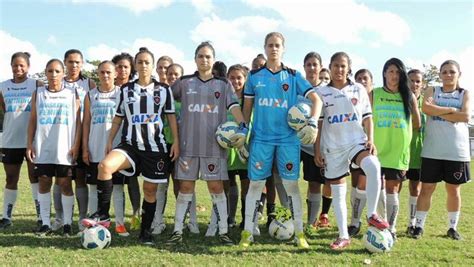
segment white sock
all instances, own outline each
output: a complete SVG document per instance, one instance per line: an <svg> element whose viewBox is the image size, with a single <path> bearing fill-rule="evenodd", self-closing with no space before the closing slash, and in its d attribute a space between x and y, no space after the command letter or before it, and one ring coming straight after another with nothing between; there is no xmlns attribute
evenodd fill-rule
<svg viewBox="0 0 474 267"><path fill-rule="evenodd" d="M347 223L347 210L346 197L347 189L346 184L331 184L331 189L333 198L332 203L337 223L339 232L339 237L341 238L348 239L349 237Z"/></svg>
<svg viewBox="0 0 474 267"><path fill-rule="evenodd" d="M61 189L59 185L55 184L54 183L53 190L53 198L54 202L55 216L56 220L62 220L63 216L63 210L61 198Z"/></svg>
<svg viewBox="0 0 474 267"><path fill-rule="evenodd" d="M196 203L196 195L197 194L193 193L191 204L189 210L189 222L192 223L197 224L197 220Z"/></svg>
<svg viewBox="0 0 474 267"><path fill-rule="evenodd" d="M362 190L356 189L356 191L354 194L354 201L352 205L352 213L351 224L349 225L355 226L359 226L360 221L361 223L361 218L363 210L365 206L367 198L366 195L366 191Z"/></svg>
<svg viewBox="0 0 474 267"><path fill-rule="evenodd" d="M31 188L32 198L34 202L35 206L35 208L37 216L37 220L41 220L40 214L40 210L38 198L38 192L39 184L37 183L31 183Z"/></svg>
<svg viewBox="0 0 474 267"><path fill-rule="evenodd" d="M457 230L457 226L459 219L460 215L460 211L456 211L454 212L448 212L448 227L450 228L454 228L452 229Z"/></svg>
<svg viewBox="0 0 474 267"><path fill-rule="evenodd" d="M307 201L308 211L308 218L307 225L311 225L315 223L319 213L322 199L322 195L319 193L317 194L308 192L308 197Z"/></svg>
<svg viewBox="0 0 474 267"><path fill-rule="evenodd" d="M15 205L17 198L18 190L13 190L5 188L4 191L4 201L3 218L5 218L11 220L13 209Z"/></svg>
<svg viewBox="0 0 474 267"><path fill-rule="evenodd" d="M72 223L72 219L74 207L74 195L70 196L68 196L63 195L61 196L62 200L63 212L63 221L64 225L71 225Z"/></svg>
<svg viewBox="0 0 474 267"><path fill-rule="evenodd" d="M265 185L265 180L261 181L250 181L249 185L249 189L246 196L245 211L245 218L244 229L252 233L254 228L254 223L257 223L258 219L258 204L259 204L262 191Z"/></svg>
<svg viewBox="0 0 474 267"><path fill-rule="evenodd" d="M277 173L273 173L274 180L275 186L280 202L281 206L286 207L284 208L289 208L288 197L287 193L284 186L283 185L281 176Z"/></svg>
<svg viewBox="0 0 474 267"><path fill-rule="evenodd" d="M366 189L367 211L367 218L371 217L373 214L377 213L377 204L379 200L380 190L382 182L381 179L380 167L380 163L376 156L371 155L361 159L360 166L366 175L367 182L366 183Z"/></svg>
<svg viewBox="0 0 474 267"><path fill-rule="evenodd" d="M386 191L387 190L383 189L380 191L380 195L379 200L377 206L377 212L380 217L386 220L387 220L386 200Z"/></svg>
<svg viewBox="0 0 474 267"><path fill-rule="evenodd" d="M179 192L176 202L175 217L175 222L174 231L177 232L182 233L183 231L184 220L192 202L193 194L186 194Z"/></svg>
<svg viewBox="0 0 474 267"><path fill-rule="evenodd" d="M416 221L415 215L416 213L416 206L418 197L410 196L409 199L409 227L411 227L415 225Z"/></svg>
<svg viewBox="0 0 474 267"><path fill-rule="evenodd" d="M417 227L424 228L424 226L428 212L429 211L419 211L417 210L415 215L416 221L415 226Z"/></svg>
<svg viewBox="0 0 474 267"><path fill-rule="evenodd" d="M98 200L97 185L91 185L93 184L89 185L89 192L88 211L90 215L91 213L91 215L97 211L98 207Z"/></svg>
<svg viewBox="0 0 474 267"><path fill-rule="evenodd" d="M125 204L124 187L123 185L119 185L115 184L117 185L113 185L113 200L114 204L115 222L116 225L124 225L124 214Z"/></svg>
<svg viewBox="0 0 474 267"><path fill-rule="evenodd" d="M387 203L386 201L387 207L387 215L388 221L390 225L389 230L393 232L396 232L396 226L397 218L399 210L399 198L398 193L393 193L395 194L387 194Z"/></svg>
<svg viewBox="0 0 474 267"><path fill-rule="evenodd" d="M157 185L156 198L156 209L155 211L153 225L158 225L162 223L163 223L163 218L167 199L168 183L161 183Z"/></svg>
<svg viewBox="0 0 474 267"><path fill-rule="evenodd" d="M212 207L210 220L209 224L210 226L212 225L216 225L217 227L218 221L218 220L216 212L217 207L216 207L214 203L213 203Z"/></svg>
<svg viewBox="0 0 474 267"><path fill-rule="evenodd" d="M76 198L78 203L79 215L79 219L81 220L86 217L87 217L88 203L88 189L87 185L83 187L76 187Z"/></svg>
<svg viewBox="0 0 474 267"><path fill-rule="evenodd" d="M219 234L227 234L228 232L228 221L227 204L227 200L226 196L224 192L220 192L222 193L215 194L211 194L212 201L216 208L215 211L216 211L216 215L219 227Z"/></svg>
<svg viewBox="0 0 474 267"><path fill-rule="evenodd" d="M44 225L51 227L50 217L51 207L51 192L48 192L43 194L39 193L38 194L38 200L40 204L40 213L43 226Z"/></svg>
<svg viewBox="0 0 474 267"><path fill-rule="evenodd" d="M229 215L230 221L234 221L235 223L235 219L238 203L239 193L239 189L237 185L233 186L230 186L229 191L229 200L228 198L229 206Z"/></svg>
<svg viewBox="0 0 474 267"><path fill-rule="evenodd" d="M301 195L299 190L298 181L296 180L283 180L283 185L285 189L288 196L288 203L293 216L294 228L296 234L303 232L303 220L302 216L303 216L302 204Z"/></svg>

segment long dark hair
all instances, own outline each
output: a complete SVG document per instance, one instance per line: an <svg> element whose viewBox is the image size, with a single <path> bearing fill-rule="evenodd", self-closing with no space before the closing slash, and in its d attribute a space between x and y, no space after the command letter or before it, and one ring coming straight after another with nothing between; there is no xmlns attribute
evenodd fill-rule
<svg viewBox="0 0 474 267"><path fill-rule="evenodd" d="M129 79L132 80L136 72L134 66L134 60L132 56L128 53L124 52L121 53L116 55L112 58L112 61L116 66L120 60L125 60L129 61L130 65L130 72Z"/></svg>
<svg viewBox="0 0 474 267"><path fill-rule="evenodd" d="M384 75L387 69L392 65L393 65L398 69L399 73L399 78L398 89L400 93L403 102L406 119L410 119L409 118L411 114L412 102L412 93L409 87L408 81L408 77L405 65L400 59L396 58L391 58L384 64L383 69L382 78L383 76L383 84L386 88L386 80Z"/></svg>

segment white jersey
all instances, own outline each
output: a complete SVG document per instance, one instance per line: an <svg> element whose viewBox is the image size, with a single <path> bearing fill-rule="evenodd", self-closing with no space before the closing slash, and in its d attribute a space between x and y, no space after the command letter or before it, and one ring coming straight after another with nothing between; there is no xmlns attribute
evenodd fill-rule
<svg viewBox="0 0 474 267"><path fill-rule="evenodd" d="M427 116L427 119L425 127L425 136L421 156L426 158L455 161L468 162L470 161L469 136L468 124L464 122L459 122L453 123L445 120L437 116ZM459 89L452 92L444 93L441 87L434 87L433 99L436 105L444 107L453 107L458 110L462 110L463 101L466 90L464 89Z"/></svg>
<svg viewBox="0 0 474 267"><path fill-rule="evenodd" d="M321 145L323 153L329 153L349 149L357 144L365 144L367 137L362 126L362 121L366 118L372 115L371 107L367 92L365 88L360 84L349 81L348 85L340 90L331 86L331 84L319 88L317 92L323 103L321 118L323 121L321 132Z"/></svg>
<svg viewBox="0 0 474 267"><path fill-rule="evenodd" d="M61 91L57 92L50 92L47 87L41 87L37 89L36 98L36 102L37 124L34 141L36 156L33 163L40 164L50 164L73 165L72 156L67 154L73 146L75 138L76 124L77 92L69 87L63 87Z"/></svg>
<svg viewBox="0 0 474 267"><path fill-rule="evenodd" d="M314 144L301 144L301 150L306 153L312 156L314 156L315 151L314 148ZM304 97L299 95L298 98L298 102L303 102L311 106L312 106L312 103L310 99ZM321 83L320 85L313 87L313 90L316 92L322 87L328 84L324 83Z"/></svg>
<svg viewBox="0 0 474 267"><path fill-rule="evenodd" d="M83 117L83 115L84 99L86 95L92 88L90 88L90 84L91 82L89 78L84 77L72 82L70 82L65 79L64 78L63 82L65 85L65 87L69 87L75 90L76 90L77 93L79 97L81 106L81 121Z"/></svg>
<svg viewBox="0 0 474 267"><path fill-rule="evenodd" d="M27 140L27 133L26 129L29 121L31 110L31 98L33 93L36 89L36 80L29 78L21 83L14 83L13 80L6 80L0 84L0 92L4 100L5 106L5 111L3 125L3 148L26 148Z"/></svg>
<svg viewBox="0 0 474 267"><path fill-rule="evenodd" d="M105 149L112 125L112 121L115 115L115 112L118 104L120 92L120 88L117 86L110 92L102 92L97 88L91 90L87 95L90 101L90 112L91 116L88 147L89 147L90 161L96 163L100 162L105 156ZM117 146L120 141L120 134L117 134L113 143L113 147ZM120 133L119 129L118 133Z"/></svg>

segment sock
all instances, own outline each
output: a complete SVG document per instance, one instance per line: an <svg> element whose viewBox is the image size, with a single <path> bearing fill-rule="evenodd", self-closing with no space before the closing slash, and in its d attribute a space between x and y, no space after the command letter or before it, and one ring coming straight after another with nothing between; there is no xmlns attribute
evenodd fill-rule
<svg viewBox="0 0 474 267"><path fill-rule="evenodd" d="M220 192L222 193L215 194L211 194L211 199L212 197L213 204L215 207L216 215L219 227L219 233L220 235L229 233L228 232L228 224L227 219L228 221L227 204L227 200L224 192Z"/></svg>
<svg viewBox="0 0 474 267"><path fill-rule="evenodd" d="M61 195L61 198L63 210L63 224L66 225L71 225L72 223L72 219L74 207L74 195L71 196Z"/></svg>
<svg viewBox="0 0 474 267"><path fill-rule="evenodd" d="M88 210L89 214L92 214L96 212L98 208L98 200L97 185L91 185L93 184L89 185L89 193Z"/></svg>
<svg viewBox="0 0 474 267"><path fill-rule="evenodd" d="M267 195L266 193L262 193L260 198L259 205L259 211L262 215L263 213L263 212L266 200Z"/></svg>
<svg viewBox="0 0 474 267"><path fill-rule="evenodd" d="M457 230L457 226L459 219L460 215L460 211L456 211L454 212L448 212L448 227L450 228L454 228L452 229Z"/></svg>
<svg viewBox="0 0 474 267"><path fill-rule="evenodd" d="M424 226L428 212L429 211L418 211L417 209L415 216L416 220L415 227L419 227L424 228Z"/></svg>
<svg viewBox="0 0 474 267"><path fill-rule="evenodd" d="M141 197L140 193L140 189L137 177L135 176L134 176L129 178L128 190L129 196L132 206L133 211L133 215L138 215L140 211L140 201Z"/></svg>
<svg viewBox="0 0 474 267"><path fill-rule="evenodd" d="M31 190L32 196L35 206L35 208L37 216L37 220L41 220L40 213L40 208L38 198L38 192L39 184L37 183L31 183Z"/></svg>
<svg viewBox="0 0 474 267"><path fill-rule="evenodd" d="M415 215L416 213L416 206L418 197L410 196L409 199L409 227L411 227L415 225L416 221Z"/></svg>
<svg viewBox="0 0 474 267"><path fill-rule="evenodd" d="M52 193L48 192L43 194L39 193L38 194L38 200L40 204L40 213L43 226L44 225L51 227L50 217L51 207L51 194Z"/></svg>
<svg viewBox="0 0 474 267"><path fill-rule="evenodd" d="M354 226L358 226L361 221L360 218L361 220L362 213L366 203L366 192L363 190L356 189L356 191L354 195L354 201L352 204L352 214L351 223L350 225Z"/></svg>
<svg viewBox="0 0 474 267"><path fill-rule="evenodd" d="M217 226L218 224L217 212L217 208L215 204L213 203L212 207L210 220L209 225L210 226L214 225Z"/></svg>
<svg viewBox="0 0 474 267"><path fill-rule="evenodd" d="M115 223L117 225L123 225L125 224L124 219L125 204L124 187L123 185L113 185L113 197L114 203Z"/></svg>
<svg viewBox="0 0 474 267"><path fill-rule="evenodd" d="M9 220L11 220L13 209L15 205L17 198L18 190L12 190L5 188L4 191L4 203L3 218L5 218Z"/></svg>
<svg viewBox="0 0 474 267"><path fill-rule="evenodd" d="M186 194L179 192L176 202L175 215L175 222L174 231L177 232L182 233L183 231L183 225L188 211L189 211L191 203L193 198L193 194Z"/></svg>
<svg viewBox="0 0 474 267"><path fill-rule="evenodd" d="M285 190L284 186L283 186L281 177L279 174L275 173L274 175L273 173L274 181L274 182L278 196L279 197L281 206L286 207L284 208L289 208L288 200L287 196L287 192Z"/></svg>
<svg viewBox="0 0 474 267"><path fill-rule="evenodd" d="M59 185L55 184L54 183L53 190L53 195L55 214L55 219L61 221L63 217L63 210L61 198L61 189Z"/></svg>
<svg viewBox="0 0 474 267"><path fill-rule="evenodd" d="M399 200L398 193L394 193L396 194L387 194L387 203L386 201L387 207L387 215L388 221L390 225L389 230L393 232L396 232L396 226L397 218L399 210Z"/></svg>
<svg viewBox="0 0 474 267"><path fill-rule="evenodd" d="M110 207L111 197L113 189L113 183L111 179L109 180L99 180L97 181L98 203L98 211L100 215L104 215L108 217L109 217L109 213Z"/></svg>
<svg viewBox="0 0 474 267"><path fill-rule="evenodd" d="M365 172L367 181L366 184L367 215L367 218L371 217L372 215L377 213L377 204L379 202L380 190L382 181L381 180L380 163L376 156L371 155L366 157L361 160L360 165L361 169ZM384 218L387 218L383 214L379 212L378 214Z"/></svg>
<svg viewBox="0 0 474 267"><path fill-rule="evenodd" d="M142 205L142 213L141 228L141 232L145 231L145 230L149 231L151 228L155 212L156 206L156 201L152 203L147 202L144 198Z"/></svg>
<svg viewBox="0 0 474 267"><path fill-rule="evenodd" d="M332 203L337 223L339 232L339 237L342 238L347 239L349 238L347 226L347 212L346 197L347 189L346 184L331 184L331 188L333 197L333 201Z"/></svg>
<svg viewBox="0 0 474 267"><path fill-rule="evenodd" d="M273 219L275 215L273 214L275 211L276 204L274 203L268 203L267 201L267 215L268 217L273 216Z"/></svg>
<svg viewBox="0 0 474 267"><path fill-rule="evenodd" d="M237 209L239 193L239 189L237 185L233 186L232 185L229 189L229 200L228 198L229 206L229 220L230 222L235 223L235 218Z"/></svg>
<svg viewBox="0 0 474 267"><path fill-rule="evenodd" d="M354 207L354 202L356 197L356 193L357 187L351 187L350 202L351 206Z"/></svg>
<svg viewBox="0 0 474 267"><path fill-rule="evenodd" d="M189 208L189 222L192 223L197 224L197 220L196 203L196 196L194 192L193 194L191 204Z"/></svg>
<svg viewBox="0 0 474 267"><path fill-rule="evenodd" d="M88 189L87 185L83 187L76 187L76 197L78 204L79 214L79 218L80 220L86 217L87 216L88 206Z"/></svg>
<svg viewBox="0 0 474 267"><path fill-rule="evenodd" d="M153 223L154 225L158 225L163 223L163 218L167 199L168 183L161 183L157 185L156 198L156 206L155 210Z"/></svg>
<svg viewBox="0 0 474 267"><path fill-rule="evenodd" d="M319 213L321 201L322 201L321 195L319 192L318 194L314 193L308 193L307 205L308 211L307 210L308 216L308 220L306 224L311 225L315 224Z"/></svg>
<svg viewBox="0 0 474 267"><path fill-rule="evenodd" d="M322 209L321 213L324 214L328 214L330 207L331 207L332 199L331 197L322 196Z"/></svg>
<svg viewBox="0 0 474 267"><path fill-rule="evenodd" d="M258 220L258 205L260 201L261 193L265 184L265 179L260 181L250 181L249 185L249 189L247 193L245 205L245 214L244 229L253 234L254 225Z"/></svg>
<svg viewBox="0 0 474 267"><path fill-rule="evenodd" d="M297 180L283 180L283 185L287 193L288 197L288 201L293 218L295 233L299 233L303 232L303 220L302 216L303 214L301 197Z"/></svg>
<svg viewBox="0 0 474 267"><path fill-rule="evenodd" d="M246 202L246 198L247 197L241 199L241 212L242 222L245 222L245 218Z"/></svg>

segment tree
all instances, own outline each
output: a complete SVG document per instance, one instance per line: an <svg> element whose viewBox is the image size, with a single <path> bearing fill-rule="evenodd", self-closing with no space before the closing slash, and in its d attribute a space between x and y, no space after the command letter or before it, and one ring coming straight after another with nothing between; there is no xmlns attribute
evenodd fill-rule
<svg viewBox="0 0 474 267"><path fill-rule="evenodd" d="M101 61L99 60L90 60L92 61L87 60L87 64L88 63L94 66L94 69L89 71L85 70L82 71L82 72L84 76L89 78L93 80L96 84L99 84L99 80L98 75L97 68Z"/></svg>
<svg viewBox="0 0 474 267"><path fill-rule="evenodd" d="M423 81L426 86L431 86L440 85L441 81L440 77L439 76L439 71L437 67L435 65L431 64L423 64L423 69L425 70L422 70L423 74Z"/></svg>

